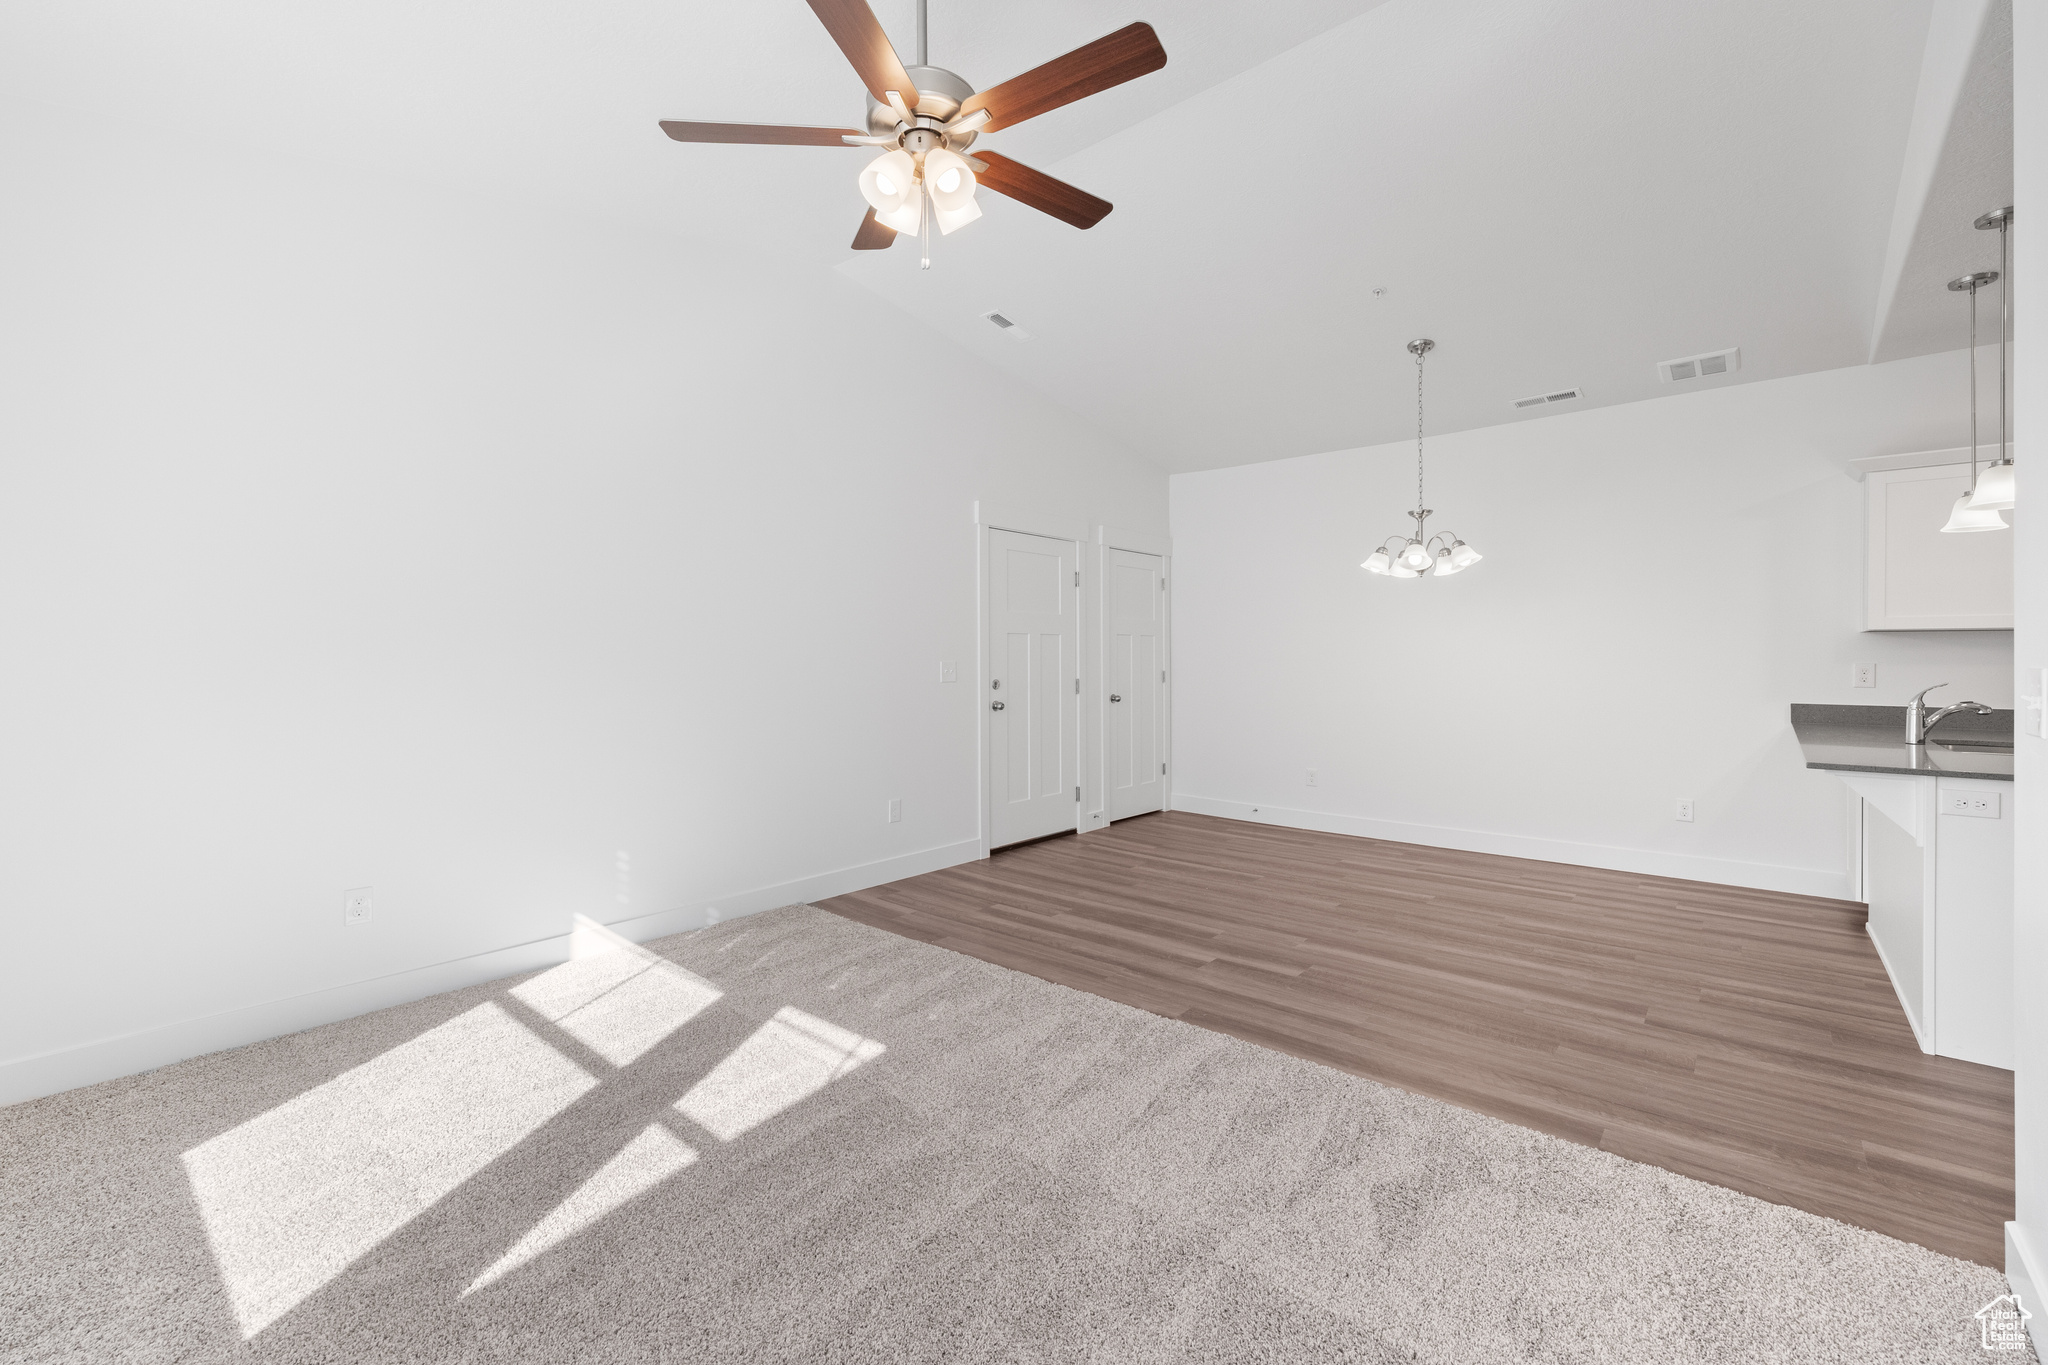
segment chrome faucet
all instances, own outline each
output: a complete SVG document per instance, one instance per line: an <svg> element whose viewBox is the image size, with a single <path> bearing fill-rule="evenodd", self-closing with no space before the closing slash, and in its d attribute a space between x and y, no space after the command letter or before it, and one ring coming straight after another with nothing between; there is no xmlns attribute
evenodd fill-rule
<svg viewBox="0 0 2048 1365"><path fill-rule="evenodd" d="M1941 720L1954 713L1968 711L1980 714L1991 714L1992 708L1973 701L1967 701L1944 707L1928 716L1923 700L1927 693L1950 684L1937 684L1924 689L1913 697L1906 709L1906 742L1910 745L1924 745L1929 731Z"/></svg>

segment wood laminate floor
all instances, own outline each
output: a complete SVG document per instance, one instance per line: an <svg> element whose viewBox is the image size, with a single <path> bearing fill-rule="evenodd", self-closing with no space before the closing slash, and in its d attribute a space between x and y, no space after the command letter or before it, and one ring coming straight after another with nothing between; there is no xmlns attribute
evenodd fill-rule
<svg viewBox="0 0 2048 1365"><path fill-rule="evenodd" d="M1101 833L1022 846L976 862L819 902L824 910L1625 1156L1997 1267L2003 1263L2003 1223L2013 1216L2012 1073L1920 1052L1864 927L1864 905L1290 829L1174 812L1126 820Z"/></svg>

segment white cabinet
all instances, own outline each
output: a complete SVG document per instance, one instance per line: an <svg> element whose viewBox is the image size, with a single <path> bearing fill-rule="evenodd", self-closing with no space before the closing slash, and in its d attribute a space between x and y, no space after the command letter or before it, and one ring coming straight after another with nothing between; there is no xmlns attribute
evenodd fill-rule
<svg viewBox="0 0 2048 1365"><path fill-rule="evenodd" d="M2013 629L2013 554L2011 532L1941 533L1955 500L1969 489L1969 464L1947 464L1921 467L1874 470L1866 474L1866 631Z"/></svg>
<svg viewBox="0 0 2048 1365"><path fill-rule="evenodd" d="M1986 779L1836 772L1862 801L1860 878L1870 914L1867 925L1923 1051L2008 1069L2014 1065L2013 984L2010 953L2013 917L2013 783Z"/></svg>

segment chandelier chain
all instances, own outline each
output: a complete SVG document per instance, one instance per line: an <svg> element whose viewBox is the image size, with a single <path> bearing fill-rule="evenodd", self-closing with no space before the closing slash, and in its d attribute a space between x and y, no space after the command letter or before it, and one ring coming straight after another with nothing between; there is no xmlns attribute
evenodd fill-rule
<svg viewBox="0 0 2048 1365"><path fill-rule="evenodd" d="M1417 510L1424 507L1423 467L1423 436L1424 432L1423 409L1423 375L1424 353L1419 350L1416 356L1417 378ZM1417 532L1421 529L1419 522Z"/></svg>

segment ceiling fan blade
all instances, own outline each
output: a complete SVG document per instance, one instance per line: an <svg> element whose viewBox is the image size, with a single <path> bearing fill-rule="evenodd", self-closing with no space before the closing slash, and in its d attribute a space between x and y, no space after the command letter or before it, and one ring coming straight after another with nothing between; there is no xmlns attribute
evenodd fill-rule
<svg viewBox="0 0 2048 1365"><path fill-rule="evenodd" d="M976 175L979 185L1010 197L1081 229L1091 228L1112 211L1112 204L1075 187L994 152L977 149L976 155L988 168Z"/></svg>
<svg viewBox="0 0 2048 1365"><path fill-rule="evenodd" d="M876 250L890 247L898 235L895 230L879 222L875 210L869 208L852 242L852 250Z"/></svg>
<svg viewBox="0 0 2048 1365"><path fill-rule="evenodd" d="M865 0L808 0L811 7L876 100L886 104L888 92L897 90L910 108L916 107L917 93L898 56Z"/></svg>
<svg viewBox="0 0 2048 1365"><path fill-rule="evenodd" d="M795 145L846 146L845 137L865 135L856 129L801 126L662 121L659 126L670 138L682 142Z"/></svg>
<svg viewBox="0 0 2048 1365"><path fill-rule="evenodd" d="M996 131L1164 67L1168 58L1150 25L1139 21L965 100L959 112L962 116L986 108L993 118L984 131Z"/></svg>

